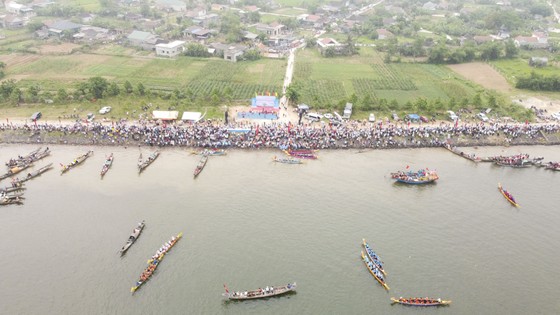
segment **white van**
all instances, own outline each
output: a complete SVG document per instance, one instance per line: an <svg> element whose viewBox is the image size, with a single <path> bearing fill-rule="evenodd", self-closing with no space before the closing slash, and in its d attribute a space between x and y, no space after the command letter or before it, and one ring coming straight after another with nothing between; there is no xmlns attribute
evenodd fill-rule
<svg viewBox="0 0 560 315"><path fill-rule="evenodd" d="M448 114L448 118L452 121L454 121L458 119L459 117L452 111L448 110L447 113Z"/></svg>
<svg viewBox="0 0 560 315"><path fill-rule="evenodd" d="M305 116L305 118L311 121L320 121L322 117L322 115L317 113L307 113Z"/></svg>

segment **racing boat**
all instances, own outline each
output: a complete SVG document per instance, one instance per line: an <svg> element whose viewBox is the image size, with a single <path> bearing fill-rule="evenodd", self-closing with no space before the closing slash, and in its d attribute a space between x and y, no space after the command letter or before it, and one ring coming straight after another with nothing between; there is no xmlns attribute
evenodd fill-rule
<svg viewBox="0 0 560 315"><path fill-rule="evenodd" d="M424 306L422 307L431 306L443 306L451 304L452 301L448 300L442 300L439 298L437 299L425 297L426 298L405 298L401 297L398 299L391 297L391 302L411 306Z"/></svg>
<svg viewBox="0 0 560 315"><path fill-rule="evenodd" d="M138 238L140 235L145 225L144 220L143 221L138 224L138 225L133 231L129 237L125 245L121 248L120 253L122 257L126 252L133 244Z"/></svg>
<svg viewBox="0 0 560 315"><path fill-rule="evenodd" d="M369 271L380 284L387 290L389 290L389 288L385 281L384 277L382 273L376 265L365 255L363 251L361 251L361 255L362 259L367 267Z"/></svg>
<svg viewBox="0 0 560 315"><path fill-rule="evenodd" d="M265 298L275 296L281 295L296 290L296 282L281 286L268 286L264 288L260 288L256 290L246 291L236 291L230 292L228 288L224 283L224 287L226 292L221 295L231 300L244 300Z"/></svg>
<svg viewBox="0 0 560 315"><path fill-rule="evenodd" d="M160 154L160 152L158 151L156 151L150 155L146 160L142 161L141 158L142 155L140 154L139 162L138 163L139 173L140 173L156 160Z"/></svg>
<svg viewBox="0 0 560 315"><path fill-rule="evenodd" d="M82 163L88 158L93 155L93 150L89 150L88 152L80 156L75 159L70 163L66 165L61 164L62 168L61 173L61 175L78 165Z"/></svg>
<svg viewBox="0 0 560 315"><path fill-rule="evenodd" d="M383 264L378 255L374 252L364 238L363 241L363 243L362 243L366 251L366 253L368 257L377 267L385 276L386 274L385 270L384 272Z"/></svg>
<svg viewBox="0 0 560 315"><path fill-rule="evenodd" d="M208 159L208 155L203 155L201 158L194 171L194 177L196 178L200 173L202 171L206 164Z"/></svg>
<svg viewBox="0 0 560 315"><path fill-rule="evenodd" d="M293 158L279 158L276 156L274 156L273 159L274 162L277 162L287 164L303 164L303 160L302 162L301 159Z"/></svg>
<svg viewBox="0 0 560 315"><path fill-rule="evenodd" d="M498 183L498 188L499 190L506 200L507 200L513 205L517 207L520 207L520 205L516 202L514 197L506 190L502 187L501 183Z"/></svg>
<svg viewBox="0 0 560 315"><path fill-rule="evenodd" d="M102 178L107 172L110 168L113 162L113 153L111 153L106 159L102 167L101 173L100 174Z"/></svg>

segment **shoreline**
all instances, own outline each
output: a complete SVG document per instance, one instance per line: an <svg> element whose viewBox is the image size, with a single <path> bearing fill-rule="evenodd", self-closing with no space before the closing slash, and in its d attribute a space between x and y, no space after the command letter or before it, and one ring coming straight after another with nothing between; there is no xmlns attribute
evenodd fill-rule
<svg viewBox="0 0 560 315"><path fill-rule="evenodd" d="M31 124L13 122L0 124L0 143L23 144L43 144L113 146L212 148L260 149L265 148L286 150L291 149L335 150L342 149L384 149L417 148L450 146L461 147L529 145L560 145L560 124L556 123L517 124L505 123L460 123L451 124L447 122L424 124L399 123L395 124L379 122L371 123L350 120L338 125L319 123L294 124L290 122L244 122L225 124L223 122L210 120L193 124L154 123L149 121L131 121L121 120L117 122L104 123L58 122L35 122Z"/></svg>

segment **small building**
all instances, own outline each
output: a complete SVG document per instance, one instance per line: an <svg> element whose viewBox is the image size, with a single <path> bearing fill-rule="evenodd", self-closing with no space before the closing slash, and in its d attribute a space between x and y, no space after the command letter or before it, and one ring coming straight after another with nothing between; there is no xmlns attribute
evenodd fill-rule
<svg viewBox="0 0 560 315"><path fill-rule="evenodd" d="M341 44L334 39L332 38L320 38L322 39L317 40L317 44L321 49L323 48L341 46Z"/></svg>
<svg viewBox="0 0 560 315"><path fill-rule="evenodd" d="M158 56L171 57L169 58L175 57L183 52L184 52L185 48L184 47L185 41L181 41L177 40L169 43L164 43L156 44L155 47L156 51L156 55Z"/></svg>
<svg viewBox="0 0 560 315"><path fill-rule="evenodd" d="M547 66L548 62L548 58L546 57L531 57L529 61L529 65L533 67L542 67Z"/></svg>
<svg viewBox="0 0 560 315"><path fill-rule="evenodd" d="M131 32L127 37L128 43L132 46L138 47L147 50L154 50L158 40L157 36L149 32L135 30L135 31Z"/></svg>
<svg viewBox="0 0 560 315"><path fill-rule="evenodd" d="M16 29L21 28L25 26L24 20L15 15L9 14L2 17L1 16L1 21L3 28L8 29Z"/></svg>
<svg viewBox="0 0 560 315"><path fill-rule="evenodd" d="M276 36L282 33L282 29L286 27L285 26L276 22L274 22L269 25L260 23L257 24L256 27L257 32L259 32L263 33L267 35Z"/></svg>
<svg viewBox="0 0 560 315"><path fill-rule="evenodd" d="M68 20L57 20L55 21L51 21L43 23L48 27L48 29L50 34L54 34L59 36L61 37L63 36L65 32L77 32L82 26L83 25L72 22Z"/></svg>
<svg viewBox="0 0 560 315"><path fill-rule="evenodd" d="M227 45L219 43L212 43L209 47L215 49L214 53L219 55L223 55L223 58L228 61L237 62L244 53L247 48L245 46L241 45Z"/></svg>
<svg viewBox="0 0 560 315"><path fill-rule="evenodd" d="M153 119L165 121L177 120L179 112L177 111L153 111L152 114Z"/></svg>
<svg viewBox="0 0 560 315"><path fill-rule="evenodd" d="M378 39L382 39L381 40L390 38L394 37L394 34L389 31L385 29L377 29L376 31L378 35Z"/></svg>

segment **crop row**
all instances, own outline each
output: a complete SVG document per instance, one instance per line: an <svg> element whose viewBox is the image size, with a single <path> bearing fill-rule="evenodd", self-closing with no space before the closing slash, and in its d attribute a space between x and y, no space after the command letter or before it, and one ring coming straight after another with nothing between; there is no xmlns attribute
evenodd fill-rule
<svg viewBox="0 0 560 315"><path fill-rule="evenodd" d="M326 80L314 80L300 81L304 82L303 91L301 94L302 101L310 104L311 105L321 105L337 103L339 101L346 98L346 93L342 85L338 81L334 80L324 79Z"/></svg>
<svg viewBox="0 0 560 315"><path fill-rule="evenodd" d="M297 62L295 68L294 73L294 77L299 79L304 80L309 78L312 72L312 64L309 62Z"/></svg>
<svg viewBox="0 0 560 315"><path fill-rule="evenodd" d="M389 65L383 64L371 64L371 66L374 70L382 79L375 79L377 85L376 89L389 90L416 90L417 88L413 81L409 79L403 74L398 71L393 67Z"/></svg>
<svg viewBox="0 0 560 315"><path fill-rule="evenodd" d="M231 95L232 99L249 99L254 97L256 93L261 94L269 92L272 96L276 92L280 93L281 87L279 86L251 84L221 81L199 80L193 80L186 86L186 90L191 92L194 97L210 97L216 90L218 94L223 96L228 88L231 90Z"/></svg>
<svg viewBox="0 0 560 315"><path fill-rule="evenodd" d="M371 99L375 99L376 98L375 89L379 89L376 80L372 79L363 78L359 78L357 79L353 79L352 82L353 87L355 92L357 96L362 97L366 97L364 96L369 95Z"/></svg>

